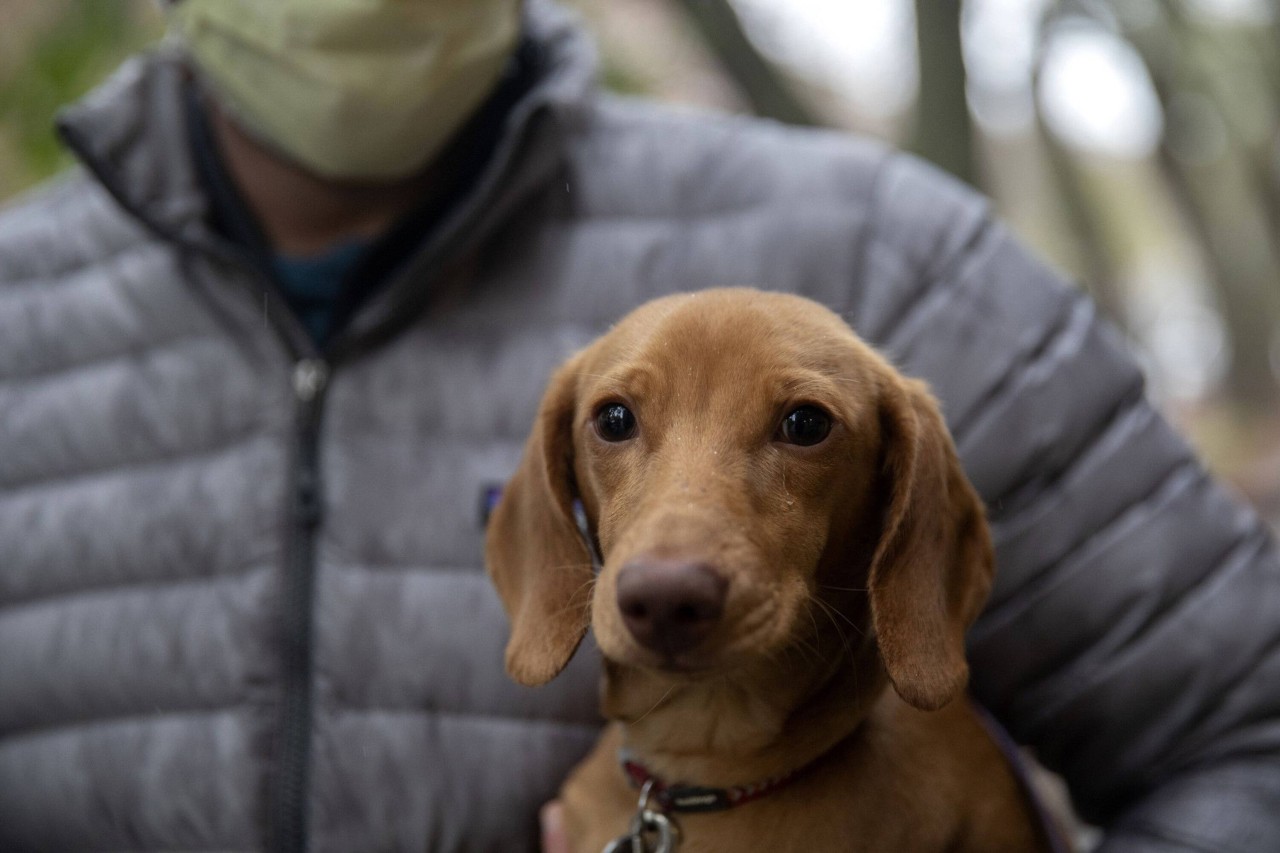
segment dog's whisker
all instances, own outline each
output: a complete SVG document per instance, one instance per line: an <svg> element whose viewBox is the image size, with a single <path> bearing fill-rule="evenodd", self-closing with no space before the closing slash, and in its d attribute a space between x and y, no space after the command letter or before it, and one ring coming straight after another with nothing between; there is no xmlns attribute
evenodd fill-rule
<svg viewBox="0 0 1280 853"><path fill-rule="evenodd" d="M822 662L823 655L820 646L820 640L822 640L822 630L818 625L818 617L814 615L813 607L805 607L805 611L809 616L809 620L813 625L813 640L800 639L801 641L813 651L813 656L815 661ZM840 635L840 629L836 628L836 634ZM845 638L841 636L841 643Z"/></svg>
<svg viewBox="0 0 1280 853"><path fill-rule="evenodd" d="M822 584L818 584L819 588L837 591L861 593L865 593L869 592L869 589L865 587L840 587Z"/></svg>
<svg viewBox="0 0 1280 853"><path fill-rule="evenodd" d="M848 640L843 630L832 614L829 606L819 598L811 597L811 601L815 604L831 624L837 636L840 640L847 650L849 646Z"/></svg>
<svg viewBox="0 0 1280 853"><path fill-rule="evenodd" d="M580 617L589 624L592 595L588 592L597 580L593 577L580 585L568 598L568 602L554 613L557 618L566 615L571 614L576 610L581 612Z"/></svg>
<svg viewBox="0 0 1280 853"><path fill-rule="evenodd" d="M837 616L843 620L858 633L860 637L865 635L861 627L837 608L817 597L813 597L813 600L817 601L825 610Z"/></svg>
<svg viewBox="0 0 1280 853"><path fill-rule="evenodd" d="M839 615L862 635L861 629L845 616L825 602L815 596L811 596L810 600L818 606L831 623L843 647L845 653L852 661L856 656L854 649L849 637L845 634L840 625L835 619L835 615Z"/></svg>
<svg viewBox="0 0 1280 853"><path fill-rule="evenodd" d="M569 618L577 608L573 605L560 609L556 614L556 618ZM584 625L589 625L589 611L584 609L576 618ZM577 625L578 621L573 623Z"/></svg>
<svg viewBox="0 0 1280 853"><path fill-rule="evenodd" d="M819 627L812 608L806 608L805 611L811 622L813 629L815 638L819 632Z"/></svg>
<svg viewBox="0 0 1280 853"><path fill-rule="evenodd" d="M556 572L572 570L578 570L585 568L593 567L594 564L590 562L580 562L554 566L545 567L546 571Z"/></svg>
<svg viewBox="0 0 1280 853"><path fill-rule="evenodd" d="M823 659L820 648L813 642L802 639L796 646L797 650L802 653L802 659L807 661L810 656L812 661L817 663L821 663Z"/></svg>
<svg viewBox="0 0 1280 853"><path fill-rule="evenodd" d="M631 722L636 723L641 721L651 714L655 710L662 705L675 689L676 685L672 684L663 695L659 698L655 704L639 717Z"/></svg>

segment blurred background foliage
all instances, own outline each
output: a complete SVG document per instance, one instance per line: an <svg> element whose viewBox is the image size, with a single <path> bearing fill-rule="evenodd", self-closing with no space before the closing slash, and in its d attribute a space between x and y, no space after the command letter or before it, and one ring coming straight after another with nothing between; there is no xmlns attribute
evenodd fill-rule
<svg viewBox="0 0 1280 853"><path fill-rule="evenodd" d="M990 195L998 211L1024 239L1089 291L1127 334L1149 374L1153 396L1193 439L1208 461L1278 522L1280 513L1280 0L573 0L601 44L604 84L619 92L872 134L909 148ZM79 97L129 54L159 38L163 27L155 0L0 0L0 199L7 199L69 165L49 129L55 108Z"/></svg>
<svg viewBox="0 0 1280 853"><path fill-rule="evenodd" d="M163 29L156 5L149 0L0 0L0 200L66 167L71 162L52 133L51 120L57 108L78 98L113 70L130 53L154 41Z"/></svg>

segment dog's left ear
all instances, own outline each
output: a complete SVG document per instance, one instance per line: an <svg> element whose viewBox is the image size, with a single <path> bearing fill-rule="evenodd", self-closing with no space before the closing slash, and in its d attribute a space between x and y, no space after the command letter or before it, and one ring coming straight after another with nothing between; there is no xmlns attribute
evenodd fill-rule
<svg viewBox="0 0 1280 853"><path fill-rule="evenodd" d="M517 682L532 686L544 684L560 672L567 664L587 631L589 598L593 577L592 558L575 522L572 435L576 377L576 358L558 370L549 383L519 466L490 519L486 537L486 566L512 623L505 658L507 671Z"/></svg>
<svg viewBox="0 0 1280 853"><path fill-rule="evenodd" d="M963 634L982 609L992 582L994 558L983 505L965 475L937 405L923 383L894 376L885 378L881 411L883 440L882 470L888 502L868 581L872 621L884 664L896 692L911 705L926 710L941 708L962 691L968 680Z"/></svg>

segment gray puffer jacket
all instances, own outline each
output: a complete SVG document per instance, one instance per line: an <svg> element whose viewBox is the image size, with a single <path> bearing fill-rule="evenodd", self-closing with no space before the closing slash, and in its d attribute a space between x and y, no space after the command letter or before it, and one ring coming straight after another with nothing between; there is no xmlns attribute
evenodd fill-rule
<svg viewBox="0 0 1280 853"><path fill-rule="evenodd" d="M505 621L482 571L481 494L513 470L545 378L556 363L638 302L674 290L738 283L795 291L827 303L940 395L970 474L990 505L999 551L999 585L972 637L975 692L1015 734L1066 775L1085 815L1108 826L1107 851L1280 851L1280 560L1257 518L1223 494L1144 399L1140 375L1089 302L1024 253L975 195L919 163L862 140L612 99L593 89L590 48L559 10L533 2L529 28L543 49L539 81L512 114L492 163L442 226L323 356L239 252L210 231L182 120L179 63L162 53L132 61L64 119L64 134L87 166L0 215L0 851L136 850L505 851L533 847L536 810L595 734L594 659L582 654L563 678L536 692L515 687L500 670Z"/></svg>

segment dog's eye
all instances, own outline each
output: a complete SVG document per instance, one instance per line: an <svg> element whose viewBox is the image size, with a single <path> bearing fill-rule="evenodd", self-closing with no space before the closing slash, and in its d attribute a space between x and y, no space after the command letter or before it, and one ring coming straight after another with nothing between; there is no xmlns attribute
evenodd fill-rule
<svg viewBox="0 0 1280 853"><path fill-rule="evenodd" d="M632 412L624 405L617 403L608 403L598 411L596 418L596 427L599 434L604 440L612 442L620 442L631 438L636 428L636 421Z"/></svg>
<svg viewBox="0 0 1280 853"><path fill-rule="evenodd" d="M824 440L829 433L832 425L830 417L822 410L813 406L801 406L790 413L783 419L780 429L781 439L789 443L801 446L809 446L817 444Z"/></svg>

